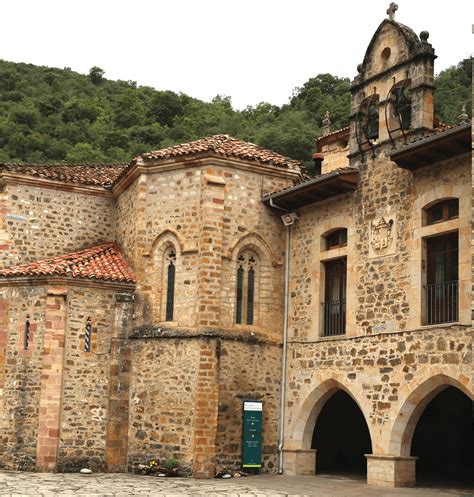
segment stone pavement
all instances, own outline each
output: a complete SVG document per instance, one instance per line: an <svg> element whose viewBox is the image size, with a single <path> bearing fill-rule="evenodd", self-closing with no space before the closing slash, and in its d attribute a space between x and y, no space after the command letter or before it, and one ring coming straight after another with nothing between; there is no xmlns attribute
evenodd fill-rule
<svg viewBox="0 0 474 497"><path fill-rule="evenodd" d="M162 478L125 474L95 474L89 475L13 472L0 472L0 497L41 496L51 496L55 495L75 497L126 497L133 496L148 497L197 496L218 497L222 496L241 497L284 497L295 496L335 497L435 497L474 496L474 490L422 488L410 489L385 489L366 485L364 481L336 476L300 476L296 477L282 476L257 476L225 480L200 480L176 478Z"/></svg>

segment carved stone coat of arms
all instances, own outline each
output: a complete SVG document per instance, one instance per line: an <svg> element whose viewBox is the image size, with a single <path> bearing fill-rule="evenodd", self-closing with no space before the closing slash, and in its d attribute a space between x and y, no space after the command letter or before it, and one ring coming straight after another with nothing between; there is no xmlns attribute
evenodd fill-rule
<svg viewBox="0 0 474 497"><path fill-rule="evenodd" d="M370 225L369 257L375 257L388 255L394 253L395 249L396 232L395 231L395 220L394 216L385 216L372 221Z"/></svg>

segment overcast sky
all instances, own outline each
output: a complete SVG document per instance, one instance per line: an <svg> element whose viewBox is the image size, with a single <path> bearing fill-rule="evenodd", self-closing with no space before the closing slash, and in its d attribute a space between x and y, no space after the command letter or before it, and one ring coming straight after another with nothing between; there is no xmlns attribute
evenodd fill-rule
<svg viewBox="0 0 474 497"><path fill-rule="evenodd" d="M280 105L286 102L293 89L317 74L325 72L353 78L373 33L386 15L389 0L79 0L2 0L0 4L0 59L62 68L70 67L75 71L86 74L95 65L104 69L108 79L135 80L138 84L185 93L208 101L218 94L231 96L234 107L241 108L264 101ZM472 54L473 1L469 0L399 0L395 19L413 28L418 35L421 30L428 30L438 58L434 65L436 73Z"/></svg>

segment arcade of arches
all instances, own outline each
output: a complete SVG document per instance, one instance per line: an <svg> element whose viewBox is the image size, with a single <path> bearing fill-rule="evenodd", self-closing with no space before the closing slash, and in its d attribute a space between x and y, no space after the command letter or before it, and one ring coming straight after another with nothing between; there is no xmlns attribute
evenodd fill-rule
<svg viewBox="0 0 474 497"><path fill-rule="evenodd" d="M474 465L474 439L472 411L473 407L472 395L463 384L445 375L436 375L420 383L404 400L397 415L386 417L393 420L392 425L377 427L372 413L362 411L356 396L351 393L350 388L334 380L325 381L312 392L301 408L307 414L296 419L289 431L288 445L293 447L287 453L287 472L291 474L343 474L349 476L367 476L368 482L384 486L412 486L417 482L461 485L472 484L472 469Z"/></svg>

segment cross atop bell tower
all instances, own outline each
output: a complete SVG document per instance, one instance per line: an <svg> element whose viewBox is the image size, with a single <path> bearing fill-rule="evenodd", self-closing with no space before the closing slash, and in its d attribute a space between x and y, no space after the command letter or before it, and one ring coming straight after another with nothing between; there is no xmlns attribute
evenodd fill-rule
<svg viewBox="0 0 474 497"><path fill-rule="evenodd" d="M392 2L391 2L386 12L389 16L389 20L394 21L395 19L395 13L398 9L398 5L396 3Z"/></svg>

